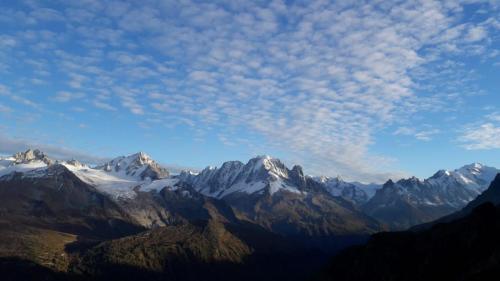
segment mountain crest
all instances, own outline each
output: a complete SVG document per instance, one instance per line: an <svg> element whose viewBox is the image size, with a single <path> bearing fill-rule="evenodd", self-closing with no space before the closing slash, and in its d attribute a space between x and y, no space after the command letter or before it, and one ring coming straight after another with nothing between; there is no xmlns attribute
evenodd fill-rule
<svg viewBox="0 0 500 281"><path fill-rule="evenodd" d="M114 159L100 166L96 167L97 169L101 169L108 172L112 172L122 174L133 177L138 177L142 180L148 178L154 180L164 178L169 176L168 171L153 160L150 156L143 152L139 152L128 156L121 156Z"/></svg>
<svg viewBox="0 0 500 281"><path fill-rule="evenodd" d="M301 167L297 165L290 170L279 159L271 157L267 155L263 155L252 158L245 164L239 161L230 161L226 162L219 168L206 168L197 175L192 175L184 172L180 176L181 180L186 181L202 193L206 195L221 198L233 193L246 193L250 194L267 191L271 194L284 189L296 193L307 190L309 184L307 175L305 176Z"/></svg>
<svg viewBox="0 0 500 281"><path fill-rule="evenodd" d="M16 164L26 164L35 161L39 161L43 162L48 165L52 164L54 161L47 157L44 153L37 149L29 149L24 152L19 152L13 155L15 165Z"/></svg>
<svg viewBox="0 0 500 281"><path fill-rule="evenodd" d="M451 172L447 170L441 169L442 170L438 170L435 174L430 177L430 179L435 179L446 176L450 176L450 174Z"/></svg>
<svg viewBox="0 0 500 281"><path fill-rule="evenodd" d="M407 179L402 179L397 182L398 184L406 186L414 186L421 185L422 183L422 181L416 177L414 176L411 177Z"/></svg>
<svg viewBox="0 0 500 281"><path fill-rule="evenodd" d="M480 163L476 162L470 164L466 165L465 165L461 168L459 170L463 169L474 170L479 170L486 166Z"/></svg>
<svg viewBox="0 0 500 281"><path fill-rule="evenodd" d="M397 228L405 228L415 224L427 222L449 214L462 208L469 202L477 197L479 199L491 192L487 191L481 194L500 171L495 168L485 166L478 163L474 163L462 167L453 171L444 170L440 170L431 177L422 181L414 177L400 180L395 183L391 181L386 182L381 190L378 190L372 198L363 207L366 212L370 215ZM487 197L497 198L496 193L491 191L492 195ZM498 198L500 203L500 192L498 192Z"/></svg>
<svg viewBox="0 0 500 281"><path fill-rule="evenodd" d="M87 165L82 163L77 160L73 159L70 160L66 161L65 160L65 164L70 165L74 167L79 169L84 168L88 168L88 166Z"/></svg>
<svg viewBox="0 0 500 281"><path fill-rule="evenodd" d="M267 155L259 156L254 158L250 159L246 165L246 169L252 170L253 173L265 174L269 175L274 178L283 178L287 179L289 177L288 170L284 164L280 160L276 158L272 158L271 156Z"/></svg>

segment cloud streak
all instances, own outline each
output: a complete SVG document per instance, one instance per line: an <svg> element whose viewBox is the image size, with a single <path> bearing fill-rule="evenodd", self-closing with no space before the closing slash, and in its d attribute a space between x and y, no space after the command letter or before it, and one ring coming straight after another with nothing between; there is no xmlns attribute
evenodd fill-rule
<svg viewBox="0 0 500 281"><path fill-rule="evenodd" d="M459 139L465 149L470 150L483 150L500 149L500 114L490 114L486 116L483 121L482 121L467 125L464 129Z"/></svg>
<svg viewBox="0 0 500 281"><path fill-rule="evenodd" d="M62 146L58 145L50 145L38 143L34 141L25 139L18 138L14 138L10 137L0 134L0 153L6 155L12 155L18 152L24 151L28 149L39 149L44 152L51 157L62 160L67 160L76 159L85 163L90 164L94 164L101 163L105 161L109 160L109 158L98 156L93 155L83 152Z"/></svg>

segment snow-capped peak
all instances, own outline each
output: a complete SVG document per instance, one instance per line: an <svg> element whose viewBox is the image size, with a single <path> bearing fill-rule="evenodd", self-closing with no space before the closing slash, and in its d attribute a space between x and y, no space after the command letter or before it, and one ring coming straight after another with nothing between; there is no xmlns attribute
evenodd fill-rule
<svg viewBox="0 0 500 281"><path fill-rule="evenodd" d="M251 168L253 172L257 173L263 169L268 172L271 176L278 178L283 178L288 179L288 170L284 164L280 160L276 158L272 158L271 156L267 155L258 156L249 160L249 162L244 166L248 167L245 169Z"/></svg>
<svg viewBox="0 0 500 281"><path fill-rule="evenodd" d="M460 168L455 170L456 172L465 173L477 174L481 173L486 170L491 169L491 168L480 163L471 163L473 164L464 165L464 166Z"/></svg>
<svg viewBox="0 0 500 281"><path fill-rule="evenodd" d="M474 181L478 183L478 185L482 186L485 188L489 185L491 181L495 178L496 174L500 172L500 170L493 167L489 167L479 163L471 163L473 164L466 165L454 171L454 172L471 181Z"/></svg>
<svg viewBox="0 0 500 281"><path fill-rule="evenodd" d="M152 164L156 162L147 154L143 152L139 152L127 157L130 158L135 159L141 164Z"/></svg>
<svg viewBox="0 0 500 281"><path fill-rule="evenodd" d="M202 193L206 195L221 198L233 193L245 193L249 194L267 191L271 194L281 190L286 190L293 192L300 193L305 184L305 179L301 166L295 166L290 171L280 160L266 155L251 158L246 164L239 161L230 161L226 162L219 168L206 168L196 175L192 175L187 173L180 175L181 180L189 183Z"/></svg>
<svg viewBox="0 0 500 281"><path fill-rule="evenodd" d="M424 181L436 186L449 185L458 185L466 187L470 189L474 189L479 191L483 191L487 187L491 181L499 171L497 168L489 167L479 163L471 163L473 164L466 165L460 168L453 171L445 170L440 170L431 177Z"/></svg>
<svg viewBox="0 0 500 281"><path fill-rule="evenodd" d="M62 162L63 165L66 166L72 166L78 169L89 168L89 166L78 161L78 160L73 159L71 160L70 160Z"/></svg>
<svg viewBox="0 0 500 281"><path fill-rule="evenodd" d="M500 170L477 163L473 163L452 171L448 170L439 170L432 176L424 180L420 180L414 177L406 179L402 179L393 184L386 183L381 191L377 193L376 197L373 201L382 202L387 202L397 197L416 205L437 206L449 206L453 208L460 208L473 199L486 189L495 176Z"/></svg>
<svg viewBox="0 0 500 281"><path fill-rule="evenodd" d="M19 152L13 155L14 163L15 164L27 164L34 161L40 161L48 165L52 164L53 162L54 161L47 157L44 153L37 149L29 149L24 152Z"/></svg>
<svg viewBox="0 0 500 281"><path fill-rule="evenodd" d="M369 200L375 193L375 191L381 187L380 185L372 184L365 184L354 182L348 182L344 181L342 177L339 175L335 177L330 177L322 176L313 178L314 180L322 185L327 192L334 196L339 196L345 199L353 202L357 204L362 204Z"/></svg>
<svg viewBox="0 0 500 281"><path fill-rule="evenodd" d="M37 149L29 149L24 152L19 152L10 157L0 158L0 177L6 175L17 172L25 173L37 169L41 169L45 168L54 163L54 161L47 157L44 153Z"/></svg>
<svg viewBox="0 0 500 281"><path fill-rule="evenodd" d="M480 163L476 162L468 165L465 165L461 168L459 170L463 169L472 170L479 170L486 166Z"/></svg>
<svg viewBox="0 0 500 281"><path fill-rule="evenodd" d="M107 172L110 172L138 178L142 180L146 178L154 179L158 179L168 177L169 175L168 171L153 160L150 156L143 152L139 152L128 156L121 156L114 159L100 166L96 167L97 169L101 169Z"/></svg>

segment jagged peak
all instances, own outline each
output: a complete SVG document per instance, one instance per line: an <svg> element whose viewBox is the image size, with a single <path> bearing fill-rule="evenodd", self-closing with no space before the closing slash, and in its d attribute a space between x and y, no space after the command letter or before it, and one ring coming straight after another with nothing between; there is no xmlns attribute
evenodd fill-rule
<svg viewBox="0 0 500 281"><path fill-rule="evenodd" d="M417 184L421 183L421 180L418 178L414 176L410 176L412 177L405 179L401 179L396 183L403 184Z"/></svg>
<svg viewBox="0 0 500 281"><path fill-rule="evenodd" d="M454 171L456 172L466 174L466 173L470 173L476 175L483 173L495 173L500 170L493 167L487 166L481 163L476 162L471 164L462 167Z"/></svg>
<svg viewBox="0 0 500 281"><path fill-rule="evenodd" d="M391 179L388 180L388 181L384 183L383 187L389 186L393 186L395 184L393 180Z"/></svg>
<svg viewBox="0 0 500 281"><path fill-rule="evenodd" d="M125 156L119 156L113 159L106 163L104 165L109 164L113 165L119 163L136 163L140 165L156 163L149 155L143 152L139 152Z"/></svg>
<svg viewBox="0 0 500 281"><path fill-rule="evenodd" d="M342 176L341 175L337 175L335 178L337 182L345 182Z"/></svg>
<svg viewBox="0 0 500 281"><path fill-rule="evenodd" d="M238 168L245 165L240 161L227 161L222 164L221 169L229 169Z"/></svg>
<svg viewBox="0 0 500 281"><path fill-rule="evenodd" d="M123 158L134 160L140 163L141 164L149 164L153 162L155 162L149 155L144 152L139 152L135 153L125 157Z"/></svg>
<svg viewBox="0 0 500 281"><path fill-rule="evenodd" d="M276 177L288 178L288 170L284 163L281 162L278 158L274 158L268 155L262 155L253 158L249 160L245 167L255 172L259 171L264 170Z"/></svg>
<svg viewBox="0 0 500 281"><path fill-rule="evenodd" d="M215 166L208 166L202 170L201 173L211 171L213 171L219 169Z"/></svg>
<svg viewBox="0 0 500 281"><path fill-rule="evenodd" d="M284 166L284 164L278 158L274 158L268 155L259 155L257 156L252 158L248 161L247 165L251 163L257 166L259 165L263 165L264 167L268 168L273 164L280 164Z"/></svg>
<svg viewBox="0 0 500 281"><path fill-rule="evenodd" d="M320 182L323 183L327 182L330 178L326 176L318 176L313 178L315 179L315 180Z"/></svg>
<svg viewBox="0 0 500 281"><path fill-rule="evenodd" d="M30 148L23 152L19 152L14 154L13 156L15 163L19 164L22 163L28 163L32 161L41 161L49 165L53 163L53 160L52 160L46 156L43 152L38 149L32 149Z"/></svg>
<svg viewBox="0 0 500 281"><path fill-rule="evenodd" d="M122 156L115 158L108 162L95 168L102 169L108 172L112 172L124 173L129 176L138 176L142 179L146 178L157 179L166 177L169 175L168 171L156 162L147 154L143 152L139 152L126 156Z"/></svg>
<svg viewBox="0 0 500 281"><path fill-rule="evenodd" d="M485 167L487 167L481 163L477 162L472 163L467 165L464 165L464 166L458 169L458 170L467 169L481 169Z"/></svg>
<svg viewBox="0 0 500 281"><path fill-rule="evenodd" d="M180 174L183 175L190 175L192 176L197 175L200 173L195 171L189 170L181 170Z"/></svg>
<svg viewBox="0 0 500 281"><path fill-rule="evenodd" d="M439 178L445 176L450 176L451 174L452 173L448 170L443 169L439 170L438 170L435 174L430 177L430 179L434 179Z"/></svg>
<svg viewBox="0 0 500 281"><path fill-rule="evenodd" d="M64 161L63 163L73 166L77 168L85 168L89 167L87 165L82 163L75 159L70 159L72 160Z"/></svg>
<svg viewBox="0 0 500 281"><path fill-rule="evenodd" d="M328 183L326 182L338 184L341 183L348 183L341 177L343 176L338 175L334 177L324 176L314 177L314 178L323 183Z"/></svg>
<svg viewBox="0 0 500 281"><path fill-rule="evenodd" d="M263 155L258 155L252 158L251 160L254 159L262 160L266 160L277 159L272 157L272 156L265 154Z"/></svg>
<svg viewBox="0 0 500 281"><path fill-rule="evenodd" d="M292 171L296 172L301 175L304 176L303 170L302 166L298 165L294 165L292 168Z"/></svg>
<svg viewBox="0 0 500 281"><path fill-rule="evenodd" d="M252 165L257 167L260 166L265 166L269 161L273 161L275 159L267 155L260 155L250 159L247 163L247 165Z"/></svg>

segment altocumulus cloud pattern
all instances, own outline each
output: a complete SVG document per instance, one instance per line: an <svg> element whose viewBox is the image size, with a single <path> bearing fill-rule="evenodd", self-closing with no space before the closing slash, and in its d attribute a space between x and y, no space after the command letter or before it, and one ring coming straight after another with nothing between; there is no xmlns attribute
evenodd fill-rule
<svg viewBox="0 0 500 281"><path fill-rule="evenodd" d="M496 1L309 1L86 1L17 1L5 4L0 13L0 71L4 79L0 79L0 111L5 117L21 110L23 121L10 119L4 124L6 131L17 122L26 122L38 118L75 118L80 113L96 112L103 115L120 116L143 129L156 128L172 132L181 127L189 131L190 137L202 140L212 133L226 146L240 146L260 152L265 147L285 149L289 160L299 159L318 173L340 173L350 178L368 181L384 179L395 174L381 173L382 167L391 167L394 158L372 148L382 138L412 137L426 143L447 129L425 119L434 114L458 123L451 135L455 145L468 149L500 148L496 135L500 129L498 113L485 109L466 122L458 117L460 105L477 96L489 94L470 83L474 78L467 68L470 61L482 61L489 65L498 65L499 6ZM58 106L69 110L61 113Z"/></svg>

